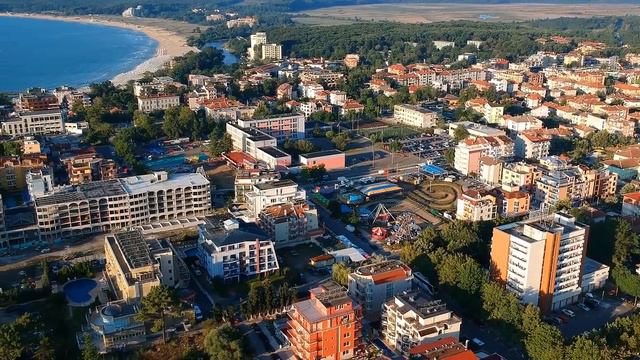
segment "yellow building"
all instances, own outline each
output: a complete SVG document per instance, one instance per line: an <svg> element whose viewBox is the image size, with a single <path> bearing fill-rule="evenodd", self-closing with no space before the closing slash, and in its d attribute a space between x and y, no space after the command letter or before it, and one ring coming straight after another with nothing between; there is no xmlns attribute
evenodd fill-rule
<svg viewBox="0 0 640 360"><path fill-rule="evenodd" d="M32 169L40 169L45 166L47 160L47 156L42 154L32 154L19 157L0 157L0 190L9 191L15 191L24 189L26 186L26 174Z"/></svg>

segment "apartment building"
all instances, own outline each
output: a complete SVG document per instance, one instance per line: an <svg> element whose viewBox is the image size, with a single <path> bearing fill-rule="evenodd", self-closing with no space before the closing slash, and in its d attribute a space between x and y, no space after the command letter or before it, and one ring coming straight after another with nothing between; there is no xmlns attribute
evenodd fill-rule
<svg viewBox="0 0 640 360"><path fill-rule="evenodd" d="M397 294L382 306L382 333L384 341L393 349L405 356L409 355L410 349L422 344L431 343L446 338L453 338L458 341L462 319L446 308L446 304L439 300L434 299L421 291L407 291Z"/></svg>
<svg viewBox="0 0 640 360"><path fill-rule="evenodd" d="M42 148L40 142L32 137L25 137L23 140L22 148L23 150L23 154L39 154L42 152Z"/></svg>
<svg viewBox="0 0 640 360"><path fill-rule="evenodd" d="M242 278L248 278L278 270L279 266L273 243L267 235L252 223L242 223L234 219L221 220L208 217L203 224L199 225L198 230L199 234L197 252L201 263L211 278L219 277L226 281L238 281Z"/></svg>
<svg viewBox="0 0 640 360"><path fill-rule="evenodd" d="M515 186L503 186L503 189L497 189L494 195L496 196L498 208L498 215L505 217L512 217L524 215L530 211L531 203L531 194L525 191L520 191L519 187Z"/></svg>
<svg viewBox="0 0 640 360"><path fill-rule="evenodd" d="M509 138L503 135L492 136L473 138L469 138L458 143L455 149L454 167L463 174L467 175L472 173L479 174L480 170L481 159L485 157L491 157L495 159L512 157L514 153L514 144Z"/></svg>
<svg viewBox="0 0 640 360"><path fill-rule="evenodd" d="M497 218L498 206L496 197L489 193L484 191L473 189L468 189L462 193L460 197L457 200L457 205L456 218L460 220L473 221L488 221Z"/></svg>
<svg viewBox="0 0 640 360"><path fill-rule="evenodd" d="M280 179L280 174L277 172L268 170L252 169L240 169L236 172L236 176L234 182L235 195L234 202L243 203L246 201L244 194L252 190L254 185L260 183L264 183L276 181Z"/></svg>
<svg viewBox="0 0 640 360"><path fill-rule="evenodd" d="M163 285L170 287L175 287L181 285L182 275L189 276L186 267L180 268L180 262L167 240L145 240L140 230L126 230L106 235L104 246L106 263L105 270L111 284L118 297L127 300L139 300L150 292L153 287Z"/></svg>
<svg viewBox="0 0 640 360"><path fill-rule="evenodd" d="M304 69L300 75L301 82L305 82L324 83L330 88L337 86L337 83L343 79L345 76L341 73L325 69L312 68Z"/></svg>
<svg viewBox="0 0 640 360"><path fill-rule="evenodd" d="M553 168L547 172L535 182L535 199L537 203L544 203L550 206L554 204L558 201L567 200L573 202L590 199L603 199L615 195L618 177L618 175L606 169L589 169L583 166L565 166L567 167Z"/></svg>
<svg viewBox="0 0 640 360"><path fill-rule="evenodd" d="M480 170L478 175L483 182L490 185L494 186L499 184L501 180L503 160L494 158L490 156L484 156L480 158Z"/></svg>
<svg viewBox="0 0 640 360"><path fill-rule="evenodd" d="M280 142L287 139L294 140L303 139L305 136L305 116L302 114L277 114L261 119L237 119L237 125L242 128L255 128L275 138Z"/></svg>
<svg viewBox="0 0 640 360"><path fill-rule="evenodd" d="M60 133L64 133L64 122L62 118L62 114L58 108L53 110L29 111L19 113L19 116L6 119L1 122L2 130L3 134L16 137L18 136L33 135L42 135Z"/></svg>
<svg viewBox="0 0 640 360"><path fill-rule="evenodd" d="M623 199L621 212L623 216L634 217L640 217L640 192L634 192L632 193L628 193L623 195Z"/></svg>
<svg viewBox="0 0 640 360"><path fill-rule="evenodd" d="M306 191L291 180L286 180L279 180L271 182L261 183L254 184L252 190L244 193L248 210L246 215L250 219L257 219L262 211L267 207L276 205L300 202L306 200Z"/></svg>
<svg viewBox="0 0 640 360"><path fill-rule="evenodd" d="M20 93L18 100L17 107L19 111L30 112L38 112L54 110L59 110L59 103L58 99L54 94L47 92L43 90L39 91L35 90L27 93Z"/></svg>
<svg viewBox="0 0 640 360"><path fill-rule="evenodd" d="M47 156L43 154L30 154L19 157L14 157L10 156L6 157L0 157L0 190L9 191L15 191L24 189L27 184L25 179L30 170L36 170L44 168L48 162Z"/></svg>
<svg viewBox="0 0 640 360"><path fill-rule="evenodd" d="M527 220L504 225L494 228L491 250L492 276L502 283L524 303L536 305L545 313L559 309L577 301L581 290L581 279L588 238L589 227L578 222L568 214L558 212L550 215L542 214L532 216Z"/></svg>
<svg viewBox="0 0 640 360"><path fill-rule="evenodd" d="M250 46L248 50L248 54L249 60L256 60L257 58L256 50L262 48L262 45L267 44L267 34L264 32L258 32L256 33L251 35L250 38Z"/></svg>
<svg viewBox="0 0 640 360"><path fill-rule="evenodd" d="M431 128L436 126L436 122L438 117L437 113L419 106L407 104L394 105L394 119L397 123L420 128Z"/></svg>
<svg viewBox="0 0 640 360"><path fill-rule="evenodd" d="M338 360L352 359L361 345L361 336L362 322L361 307L348 296L344 288L333 282L325 282L310 291L310 299L293 304L292 309L289 313L289 320L286 335L291 344L291 349L297 358L304 360L329 359Z"/></svg>
<svg viewBox="0 0 640 360"><path fill-rule="evenodd" d="M317 209L310 204L306 203L286 204L275 205L265 208L260 214L258 218L258 225L262 229L273 239L277 248L284 247L293 246L310 241L313 238L324 234L323 230L319 228L318 216Z"/></svg>
<svg viewBox="0 0 640 360"><path fill-rule="evenodd" d="M35 199L35 207L40 239L52 241L62 238L131 227L166 220L182 219L205 215L211 208L210 183L202 174L175 174L169 175L165 172L156 172L151 174L87 183L72 187Z"/></svg>
<svg viewBox="0 0 640 360"><path fill-rule="evenodd" d="M231 137L234 149L242 151L248 154L255 159L263 162L271 169L276 169L280 167L288 167L291 163L291 156L277 148L277 140L273 137L255 128L247 127L243 128L234 123L228 122L226 125L227 132Z"/></svg>
<svg viewBox="0 0 640 360"><path fill-rule="evenodd" d="M154 95L146 95L138 96L138 108L139 110L147 113L160 110L166 110L172 107L176 107L180 105L180 98L178 95L166 94L158 94Z"/></svg>
<svg viewBox="0 0 640 360"><path fill-rule="evenodd" d="M513 163L504 163L502 170L502 176L501 181L502 185L515 186L524 190L530 190L534 187L536 180L542 176L542 172L538 167L522 162L515 162Z"/></svg>
<svg viewBox="0 0 640 360"><path fill-rule="evenodd" d="M31 169L26 173L25 180L30 198L31 201L34 201L37 197L41 197L53 192L54 188L54 178L52 169L48 167L45 167L37 169Z"/></svg>
<svg viewBox="0 0 640 360"><path fill-rule="evenodd" d="M519 132L515 140L515 156L520 158L537 159L548 156L552 137L549 135L538 132L534 130Z"/></svg>
<svg viewBox="0 0 640 360"><path fill-rule="evenodd" d="M261 59L264 60L281 60L283 56L282 55L282 46L278 44L272 43L268 44L263 44L261 47L262 54L261 55Z"/></svg>
<svg viewBox="0 0 640 360"><path fill-rule="evenodd" d="M66 168L70 184L75 185L100 180L109 180L117 178L117 165L112 159L104 159L98 156L95 152L90 152L92 153L81 154L61 159L62 163Z"/></svg>
<svg viewBox="0 0 640 360"><path fill-rule="evenodd" d="M396 260L387 260L371 264L362 266L358 268L353 272L349 274L348 291L350 296L363 306L363 312L365 317L371 320L376 320L380 318L383 303L389 300L394 296L405 291L410 290L412 286L413 276L411 268L400 261Z"/></svg>

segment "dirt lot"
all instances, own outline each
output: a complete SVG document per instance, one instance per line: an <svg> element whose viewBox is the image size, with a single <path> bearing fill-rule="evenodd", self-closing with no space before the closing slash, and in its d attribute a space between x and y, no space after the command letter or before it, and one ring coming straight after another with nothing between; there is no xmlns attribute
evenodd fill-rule
<svg viewBox="0 0 640 360"><path fill-rule="evenodd" d="M619 15L640 15L640 6L629 4L587 4L565 5L533 4L502 4L498 5L466 4L381 4L330 7L304 12L313 17L317 25L320 18L325 17L328 22L334 22L338 19L354 19L363 20L394 21L406 23L424 23L455 20L517 21L545 18L572 17L585 17Z"/></svg>

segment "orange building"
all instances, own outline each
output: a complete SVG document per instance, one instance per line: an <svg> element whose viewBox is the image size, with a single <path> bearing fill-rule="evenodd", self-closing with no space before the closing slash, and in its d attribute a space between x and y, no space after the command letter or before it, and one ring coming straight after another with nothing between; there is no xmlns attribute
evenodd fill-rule
<svg viewBox="0 0 640 360"><path fill-rule="evenodd" d="M525 221L507 224L494 228L491 249L491 276L502 283L524 303L539 306L543 312L555 311L578 301L581 290L584 261L586 252L589 227L576 221L573 217L564 213L558 213L550 215L540 214Z"/></svg>
<svg viewBox="0 0 640 360"><path fill-rule="evenodd" d="M295 303L289 315L288 329L286 333L293 351L298 358L304 360L329 359L337 360L354 358L361 344L360 340L362 315L360 305L356 304L347 294L347 290L334 282L330 281L321 284L316 288L310 290L310 299Z"/></svg>

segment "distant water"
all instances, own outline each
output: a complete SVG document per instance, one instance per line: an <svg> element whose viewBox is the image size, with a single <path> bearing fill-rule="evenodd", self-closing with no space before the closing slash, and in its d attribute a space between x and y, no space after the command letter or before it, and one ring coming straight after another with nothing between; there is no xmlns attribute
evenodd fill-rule
<svg viewBox="0 0 640 360"><path fill-rule="evenodd" d="M239 62L239 61L238 57L224 48L224 45L226 41L213 41L215 42L211 42L204 45L206 47L211 47L216 48L220 50L222 50L224 56L223 63L227 65L231 65Z"/></svg>
<svg viewBox="0 0 640 360"><path fill-rule="evenodd" d="M0 91L21 91L31 87L53 88L63 85L79 87L92 83L111 79L117 74L131 70L155 54L158 43L143 33L131 30L96 24L87 24L52 20L0 17Z"/></svg>

